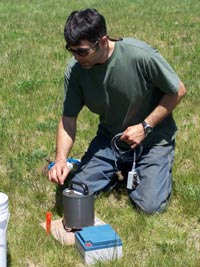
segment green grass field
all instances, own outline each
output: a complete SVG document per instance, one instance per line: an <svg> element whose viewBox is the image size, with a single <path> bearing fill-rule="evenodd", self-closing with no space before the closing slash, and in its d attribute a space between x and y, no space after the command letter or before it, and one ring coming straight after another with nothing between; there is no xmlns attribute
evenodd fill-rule
<svg viewBox="0 0 200 267"><path fill-rule="evenodd" d="M0 5L0 156L0 191L9 195L9 206L11 215L7 232L8 267L78 267L83 266L80 256L74 247L63 246L51 236L47 236L39 224L45 220L45 214L47 210L52 211L54 220L63 216L55 206L56 186L48 181L42 172L47 159L54 159L57 122L62 112L63 90L63 74L70 56L65 50L65 44L63 36L63 28L66 18L72 11L88 7L94 7L106 17L109 35L113 37L134 37L145 41L156 47L174 68L187 88L187 95L183 100L174 113L179 130L177 137L177 141L173 177L173 193L169 208L166 212L160 215L149 216L135 212L125 192L114 192L108 195L101 195L95 202L96 213L116 230L122 239L123 243L123 260L104 263L98 263L94 266L114 267L200 267L200 159L199 155L200 145L199 139L200 121L199 110L200 88L200 67L199 63L200 53L200 18L199 14L200 4L199 0L82 0L69 1L59 0L29 1L1 0ZM76 143L70 155L79 158L83 154L89 142L95 134L98 118L85 109L80 113Z"/></svg>

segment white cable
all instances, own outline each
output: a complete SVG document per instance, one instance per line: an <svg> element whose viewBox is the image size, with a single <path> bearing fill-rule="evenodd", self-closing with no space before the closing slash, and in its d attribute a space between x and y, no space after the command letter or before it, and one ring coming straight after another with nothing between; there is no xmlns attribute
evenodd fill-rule
<svg viewBox="0 0 200 267"><path fill-rule="evenodd" d="M125 161L129 161L127 162L133 161L132 167L131 171L128 172L127 183L127 189L134 190L135 190L138 185L139 185L140 181L138 173L135 168L136 168L136 150L132 148L129 149L124 151L125 150L120 149L118 145L117 146L117 141L119 141L123 133L119 133L112 138L111 143L111 148L113 152L115 160L115 165L117 169L117 158L119 158ZM141 155L142 151L142 147L140 147L139 156ZM133 151L133 155L132 156L128 155L127 154L131 152L132 151Z"/></svg>

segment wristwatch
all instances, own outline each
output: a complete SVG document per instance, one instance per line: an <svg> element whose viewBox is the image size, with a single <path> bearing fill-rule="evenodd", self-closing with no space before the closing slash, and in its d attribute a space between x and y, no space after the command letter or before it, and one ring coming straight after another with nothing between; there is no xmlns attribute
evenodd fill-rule
<svg viewBox="0 0 200 267"><path fill-rule="evenodd" d="M152 132L153 128L153 127L146 122L144 121L142 121L142 125L144 129L145 137L146 137Z"/></svg>

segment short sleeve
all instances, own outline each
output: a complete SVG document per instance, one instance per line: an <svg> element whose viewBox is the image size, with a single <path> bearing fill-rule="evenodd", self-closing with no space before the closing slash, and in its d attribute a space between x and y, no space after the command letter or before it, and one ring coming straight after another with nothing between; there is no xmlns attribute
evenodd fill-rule
<svg viewBox="0 0 200 267"><path fill-rule="evenodd" d="M145 71L147 79L151 81L154 86L158 88L166 94L172 94L177 92L179 88L180 80L176 73L165 59L160 55L158 51L155 50L148 59L145 59Z"/></svg>

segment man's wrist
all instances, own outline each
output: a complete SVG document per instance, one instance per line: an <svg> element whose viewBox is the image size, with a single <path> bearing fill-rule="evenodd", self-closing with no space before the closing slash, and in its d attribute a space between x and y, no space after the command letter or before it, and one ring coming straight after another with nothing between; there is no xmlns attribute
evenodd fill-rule
<svg viewBox="0 0 200 267"><path fill-rule="evenodd" d="M144 120L145 121L141 121L143 122L141 123L143 127L144 131L145 138L146 137L153 131L153 127L147 122Z"/></svg>
<svg viewBox="0 0 200 267"><path fill-rule="evenodd" d="M57 159L56 157L55 162L55 163L66 162L66 158L64 158L60 159L62 158Z"/></svg>

